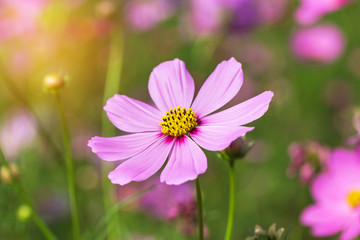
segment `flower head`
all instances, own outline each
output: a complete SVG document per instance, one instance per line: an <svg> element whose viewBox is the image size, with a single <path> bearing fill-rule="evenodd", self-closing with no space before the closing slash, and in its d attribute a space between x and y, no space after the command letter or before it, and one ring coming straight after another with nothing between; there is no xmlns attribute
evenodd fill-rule
<svg viewBox="0 0 360 240"><path fill-rule="evenodd" d="M344 35L336 25L324 24L315 26L298 30L294 35L291 42L291 46L294 53L296 57L302 60L309 61L313 61L323 63L329 63L334 61L338 59L343 52L345 43Z"/></svg>
<svg viewBox="0 0 360 240"><path fill-rule="evenodd" d="M29 113L23 110L17 109L15 110L10 110L5 116L0 126L0 145L2 146L5 156L9 159L15 159L22 150L32 144L36 136L36 125L35 121Z"/></svg>
<svg viewBox="0 0 360 240"><path fill-rule="evenodd" d="M326 147L317 142L311 141L303 144L297 143L293 143L289 146L288 150L291 160L291 161L287 170L287 175L290 177L294 177L299 174L300 181L304 184L308 184L314 178L315 174L322 171L326 171L327 167L328 157L329 159L330 150Z"/></svg>
<svg viewBox="0 0 360 240"><path fill-rule="evenodd" d="M297 10L295 14L296 21L301 24L310 24L314 23L318 20L324 15L331 12L335 11L341 8L345 5L351 2L353 0L315 0L317 1L311 0L301 0L301 4L299 8Z"/></svg>
<svg viewBox="0 0 360 240"><path fill-rule="evenodd" d="M360 149L354 151L343 149L336 149L332 152L328 166L328 171L317 176L312 183L311 190L315 203L305 209L301 216L301 222L305 225L312 227L312 234L319 237L328 236L341 232L340 240L350 240L356 238L360 233Z"/></svg>
<svg viewBox="0 0 360 240"><path fill-rule="evenodd" d="M0 0L0 40L5 39L5 40L9 39L26 34L32 33L36 28L37 21L47 2L47 0Z"/></svg>
<svg viewBox="0 0 360 240"><path fill-rule="evenodd" d="M167 220L171 220L177 217L181 214L184 207L190 205L194 202L194 190L191 184L186 183L181 185L167 185L158 181L159 180L154 180L149 183L155 186L151 190L140 197L140 205L142 209L147 211L152 215L161 219Z"/></svg>
<svg viewBox="0 0 360 240"><path fill-rule="evenodd" d="M193 79L185 67L185 63L178 59L162 63L154 69L150 76L148 87L150 95L156 106L154 107L123 95L116 95L108 100L104 108L110 121L118 128L131 134L111 138L93 137L88 144L101 159L108 161L126 160L108 175L112 183L123 185L133 181L142 181L156 173L164 164L168 160L160 176L160 181L169 184L181 184L187 181L196 179L198 175L204 173L207 168L207 159L200 147L212 151L224 150L236 139L255 128L242 126L259 118L266 112L273 95L269 90L251 99L223 111L213 113L232 99L240 89L243 81L242 65L233 58L229 60L220 63L201 88L197 96L193 102L195 88Z"/></svg>
<svg viewBox="0 0 360 240"><path fill-rule="evenodd" d="M154 27L160 22L164 20L172 15L174 11L174 3L171 3L171 1L163 0L153 0L149 1L137 0L133 0L128 3L125 9L127 19L130 25L136 30L141 31L145 31L149 30Z"/></svg>
<svg viewBox="0 0 360 240"><path fill-rule="evenodd" d="M251 237L248 237L244 240L281 240L283 232L284 232L284 228L276 229L276 225L274 222L269 228L267 231L262 229L259 225L256 225L254 229L254 233L255 235Z"/></svg>

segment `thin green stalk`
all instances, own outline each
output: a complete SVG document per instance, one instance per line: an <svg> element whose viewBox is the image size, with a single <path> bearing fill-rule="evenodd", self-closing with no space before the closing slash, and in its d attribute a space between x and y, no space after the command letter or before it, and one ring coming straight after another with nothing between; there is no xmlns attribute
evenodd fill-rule
<svg viewBox="0 0 360 240"><path fill-rule="evenodd" d="M76 193L74 177L74 171L72 155L71 151L70 138L66 120L64 107L59 94L56 92L56 98L60 114L62 124L63 136L63 141L65 154L65 158L67 171L68 187L70 202L72 218L73 236L75 240L80 239L80 230L78 212L77 204L76 199Z"/></svg>
<svg viewBox="0 0 360 240"><path fill-rule="evenodd" d="M148 188L135 193L126 198L122 201L112 206L111 208L106 214L98 223L96 227L94 228L93 233L91 239L100 240L104 239L105 235L103 230L105 227L114 216L122 209L144 194L150 191L155 186L152 186Z"/></svg>
<svg viewBox="0 0 360 240"><path fill-rule="evenodd" d="M199 179L198 178L195 180L196 190L197 200L198 218L198 224L199 236L199 240L203 240L203 215L202 200L202 196Z"/></svg>
<svg viewBox="0 0 360 240"><path fill-rule="evenodd" d="M226 231L224 240L231 240L232 233L233 227L234 218L235 200L235 185L234 168L234 164L230 164L229 167L230 167L229 170L229 203L228 218Z"/></svg>
<svg viewBox="0 0 360 240"><path fill-rule="evenodd" d="M38 129L40 133L40 135L46 143L51 144L56 155L61 155L61 151L60 151L58 146L54 141L43 124L35 110L29 102L23 95L11 80L2 74L1 78L5 83L7 87L11 92L14 96L16 98L25 106L32 115L36 121ZM54 158L57 159L59 158Z"/></svg>
<svg viewBox="0 0 360 240"><path fill-rule="evenodd" d="M123 62L123 55L124 47L123 36L121 31L117 32L114 32L111 38L109 55L108 66L105 85L104 90L103 102L105 106L107 100L115 94L119 92L120 84ZM112 170L113 165L103 161L101 163L102 175L102 179L103 195L105 212L108 212L116 202L115 189L114 185L109 181L107 177L108 173ZM110 221L107 222L107 234L109 240L115 240L120 238L125 239L127 238L126 234L121 232L121 223L118 215L113 215ZM102 136L113 136L115 133L115 129L114 127L107 118L106 112L103 112L102 119Z"/></svg>
<svg viewBox="0 0 360 240"><path fill-rule="evenodd" d="M31 216L37 226L47 240L55 240L57 239L50 229L38 214L35 210L26 192L17 178L12 175L11 171L9 171L10 177L16 188L19 196L23 202L24 203L30 208L31 212ZM10 169L9 165L3 154L1 147L0 148L0 157L2 165L8 169Z"/></svg>

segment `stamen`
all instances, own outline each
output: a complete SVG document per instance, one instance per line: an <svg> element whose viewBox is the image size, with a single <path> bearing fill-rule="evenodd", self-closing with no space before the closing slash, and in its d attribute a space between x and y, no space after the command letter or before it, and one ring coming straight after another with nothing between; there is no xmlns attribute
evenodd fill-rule
<svg viewBox="0 0 360 240"><path fill-rule="evenodd" d="M161 131L165 134L168 135L175 137L179 137L186 134L192 130L192 129L198 125L197 120L197 116L196 116L191 108L187 109L185 107L181 108L179 105L178 107L171 109L165 113L165 114L162 118L163 121L160 124L162 127Z"/></svg>
<svg viewBox="0 0 360 240"><path fill-rule="evenodd" d="M360 190L354 190L350 192L347 197L347 200L349 204L352 208L356 208L356 207L360 206Z"/></svg>

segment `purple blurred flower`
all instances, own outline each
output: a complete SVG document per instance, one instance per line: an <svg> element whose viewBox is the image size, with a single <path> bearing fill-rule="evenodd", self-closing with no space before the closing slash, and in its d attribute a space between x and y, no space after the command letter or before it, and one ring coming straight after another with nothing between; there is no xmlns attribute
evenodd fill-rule
<svg viewBox="0 0 360 240"><path fill-rule="evenodd" d="M228 19L230 25L229 26L232 30L239 31L247 31L252 29L260 24L268 24L273 22L281 16L286 5L286 0L191 0L191 8L192 22L196 31L202 34L206 34L213 33L219 30L220 26L224 24Z"/></svg>
<svg viewBox="0 0 360 240"><path fill-rule="evenodd" d="M231 14L230 27L235 30L241 31L245 31L250 30L257 26L262 25L267 25L272 23L278 20L282 16L287 5L287 2L284 0L225 0L228 10Z"/></svg>
<svg viewBox="0 0 360 240"><path fill-rule="evenodd" d="M129 23L135 30L142 31L146 31L152 28L161 21L162 21L169 17L173 14L174 10L174 2L167 0L147 0L149 1L141 0L132 0L126 5L125 11L126 17Z"/></svg>
<svg viewBox="0 0 360 240"><path fill-rule="evenodd" d="M16 157L22 149L26 147L32 143L36 135L36 124L34 119L26 112L22 110L13 110L6 115L2 122L0 126L0 143L4 152L5 156L11 159Z"/></svg>
<svg viewBox="0 0 360 240"><path fill-rule="evenodd" d="M32 33L37 27L37 21L39 17L47 2L47 0L0 0L0 39L9 39L20 35L24 35Z"/></svg>
<svg viewBox="0 0 360 240"><path fill-rule="evenodd" d="M301 221L303 224L312 227L312 235L319 237L331 236L341 231L340 240L351 240L356 238L360 233L360 149L354 151L343 149L335 149L331 154L328 164L328 171L317 176L314 180L311 186L311 193L316 203L305 209L301 216Z"/></svg>
<svg viewBox="0 0 360 240"><path fill-rule="evenodd" d="M154 185L153 189L152 189L147 193L142 196L140 200L140 204L141 208L152 214L154 216L163 219L167 220L173 219L181 214L184 207L190 204L194 201L194 190L191 184L186 183L181 185L167 185L154 180L149 183Z"/></svg>
<svg viewBox="0 0 360 240"><path fill-rule="evenodd" d="M316 173L323 171L327 169L327 163L330 152L328 148L316 142L309 142L305 144L294 143L290 145L288 150L291 160L291 161L287 170L288 177L294 177L298 175L300 179L301 183L306 184L310 182L313 178Z"/></svg>
<svg viewBox="0 0 360 240"><path fill-rule="evenodd" d="M296 10L295 17L296 21L300 24L306 25L308 24L312 24L319 20L322 16L326 14L337 10L341 8L345 5L353 1L351 0L301 0L301 4L299 8Z"/></svg>
<svg viewBox="0 0 360 240"><path fill-rule="evenodd" d="M343 52L345 43L344 35L336 25L324 24L315 26L298 30L293 36L291 41L291 45L293 53L301 60L312 61L324 63L329 63L334 61L338 59Z"/></svg>

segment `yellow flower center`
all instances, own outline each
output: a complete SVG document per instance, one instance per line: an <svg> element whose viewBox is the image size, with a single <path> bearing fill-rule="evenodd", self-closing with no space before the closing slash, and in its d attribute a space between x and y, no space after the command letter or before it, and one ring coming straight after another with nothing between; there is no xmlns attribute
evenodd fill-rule
<svg viewBox="0 0 360 240"><path fill-rule="evenodd" d="M163 121L158 125L161 125L162 127L161 131L165 134L170 136L177 137L184 135L191 131L192 129L198 125L197 120L197 116L196 116L191 108L187 109L184 107L181 109L180 105L179 107L168 110L162 118Z"/></svg>
<svg viewBox="0 0 360 240"><path fill-rule="evenodd" d="M354 190L352 191L348 194L347 199L349 205L354 208L358 207L360 204L360 191L358 190Z"/></svg>

